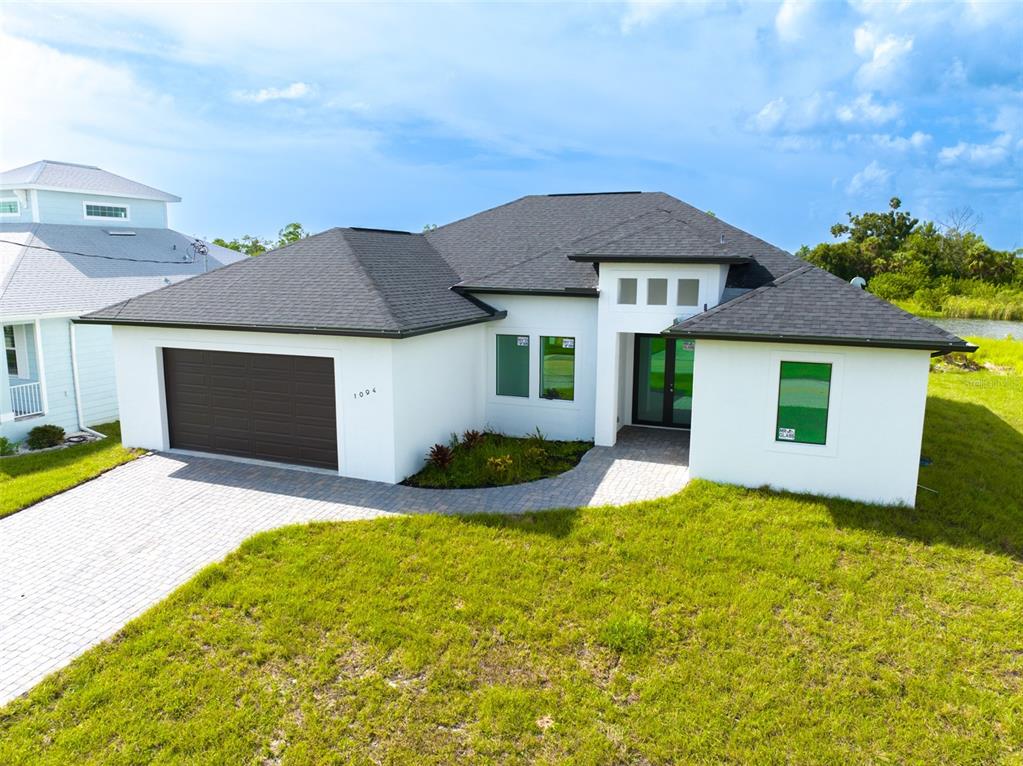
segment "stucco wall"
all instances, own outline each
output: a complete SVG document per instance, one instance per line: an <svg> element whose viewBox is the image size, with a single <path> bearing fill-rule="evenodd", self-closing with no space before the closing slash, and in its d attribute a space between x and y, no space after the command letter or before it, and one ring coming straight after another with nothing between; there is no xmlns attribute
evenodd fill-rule
<svg viewBox="0 0 1023 766"><path fill-rule="evenodd" d="M480 299L497 308L509 311L506 319L485 324L485 354L478 363L484 367L485 422L489 427L513 435L528 434L538 427L549 437L555 439L593 439L593 419L596 385L596 335L597 303L596 299L487 294L478 294ZM540 397L540 364L539 353L541 336L567 336L575 338L575 397L573 401L547 400ZM496 334L526 335L530 337L530 376L528 397L497 396L496 391Z"/></svg>
<svg viewBox="0 0 1023 766"><path fill-rule="evenodd" d="M394 429L394 400L392 366L392 340L285 334L123 327L114 327L113 332L117 385L123 441L129 446L165 451L169 446L166 418L161 348L169 347L241 352L330 357L334 361L339 443L339 472L346 476L388 482L399 480L395 466Z"/></svg>
<svg viewBox="0 0 1023 766"><path fill-rule="evenodd" d="M395 445L395 461L398 480L421 470L427 450L435 443L447 443L452 433L460 434L468 428L481 429L483 425L483 389L484 373L480 363L484 356L485 330L482 324L404 339L393 343L395 383L394 391Z"/></svg>
<svg viewBox="0 0 1023 766"><path fill-rule="evenodd" d="M690 458L691 476L722 482L846 497L871 502L912 505L915 501L929 364L929 352L921 351L699 340L696 345ZM828 362L833 364L826 445L813 445L775 441L780 361Z"/></svg>
<svg viewBox="0 0 1023 766"><path fill-rule="evenodd" d="M610 446L615 443L618 430L631 422L632 415L630 406L633 333L658 334L678 320L719 304L727 273L727 267L709 264L636 264L604 263L600 265L599 288L599 320L597 330L597 351L595 409L595 435L597 444ZM699 279L699 293L697 306L675 306L677 279ZM668 279L668 305L650 306L647 302L647 279ZM618 304L618 282L620 278L637 278L637 296L635 304L625 305Z"/></svg>
<svg viewBox="0 0 1023 766"><path fill-rule="evenodd" d="M38 202L38 217L40 223L87 225L106 227L132 226L146 228L167 228L167 203L159 201L53 191L39 190L35 192ZM127 220L114 218L97 220L84 218L84 201L105 205L128 206L130 218Z"/></svg>

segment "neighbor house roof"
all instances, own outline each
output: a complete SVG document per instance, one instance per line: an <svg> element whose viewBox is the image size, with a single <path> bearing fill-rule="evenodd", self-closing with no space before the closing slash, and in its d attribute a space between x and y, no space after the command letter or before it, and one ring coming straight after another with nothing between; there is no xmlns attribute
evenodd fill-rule
<svg viewBox="0 0 1023 766"><path fill-rule="evenodd" d="M973 346L933 324L911 314L817 267L807 264L760 287L678 323L667 329L669 334L693 338L850 345L902 348L916 348L938 352L975 350Z"/></svg>
<svg viewBox="0 0 1023 766"><path fill-rule="evenodd" d="M46 160L42 160L28 165L0 173L0 189L39 189L65 191L171 202L181 202L179 197L92 166Z"/></svg>
<svg viewBox="0 0 1023 766"><path fill-rule="evenodd" d="M63 313L85 313L138 294L147 292L245 258L241 253L208 244L208 258L193 257L189 251L194 239L175 231L159 228L139 228L52 224L0 224L0 317L16 317Z"/></svg>
<svg viewBox="0 0 1023 766"><path fill-rule="evenodd" d="M499 318L505 314L449 289L459 278L422 235L391 231L334 228L282 248L194 279L125 301L88 315L84 320L104 323L215 327L251 330L402 337Z"/></svg>

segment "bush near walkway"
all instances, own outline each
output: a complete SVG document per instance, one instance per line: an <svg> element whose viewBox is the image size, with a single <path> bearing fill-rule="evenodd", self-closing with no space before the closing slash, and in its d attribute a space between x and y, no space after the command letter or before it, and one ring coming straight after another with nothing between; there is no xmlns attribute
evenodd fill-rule
<svg viewBox="0 0 1023 766"><path fill-rule="evenodd" d="M923 452L933 463L921 470L919 503L915 511L695 482L672 498L620 508L572 510L514 517L420 517L294 527L256 536L151 611L0 712L0 762L5 764L130 763L615 763L1016 763L1023 754L1023 525L1023 379L1014 374L951 372L932 374Z"/></svg>

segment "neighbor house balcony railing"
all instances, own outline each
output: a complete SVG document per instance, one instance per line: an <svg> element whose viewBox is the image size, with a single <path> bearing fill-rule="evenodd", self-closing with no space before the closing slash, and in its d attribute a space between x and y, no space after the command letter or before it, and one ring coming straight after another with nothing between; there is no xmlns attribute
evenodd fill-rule
<svg viewBox="0 0 1023 766"><path fill-rule="evenodd" d="M22 417L43 414L41 387L39 381L30 383L15 385L10 387L12 407L15 417Z"/></svg>

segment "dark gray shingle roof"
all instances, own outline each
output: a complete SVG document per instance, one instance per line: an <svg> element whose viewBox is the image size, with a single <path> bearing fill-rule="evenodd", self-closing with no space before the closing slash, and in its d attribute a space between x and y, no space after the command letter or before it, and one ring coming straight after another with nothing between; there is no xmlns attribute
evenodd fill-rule
<svg viewBox="0 0 1023 766"><path fill-rule="evenodd" d="M334 228L268 253L166 288L125 301L87 316L88 321L123 323L217 326L245 329L402 336L494 318L497 312L449 289L458 277L420 234Z"/></svg>
<svg viewBox="0 0 1023 766"><path fill-rule="evenodd" d="M667 332L673 335L697 338L834 344L838 342L851 345L924 349L934 351L970 350L974 348L954 335L816 267L806 264L754 290L742 294L730 301L672 326Z"/></svg>
<svg viewBox="0 0 1023 766"><path fill-rule="evenodd" d="M460 288L484 290L596 291L597 275L591 264L573 261L568 257L600 249L635 236L641 241L643 231L650 230L645 243L652 247L656 243L662 256L669 251L668 230L684 231L683 249L695 253L716 252L723 236L729 257L756 259L747 266L733 266L736 282L751 281L758 285L797 267L801 262L790 254L673 197L659 192L529 196L441 227L426 235L430 242L461 276Z"/></svg>

